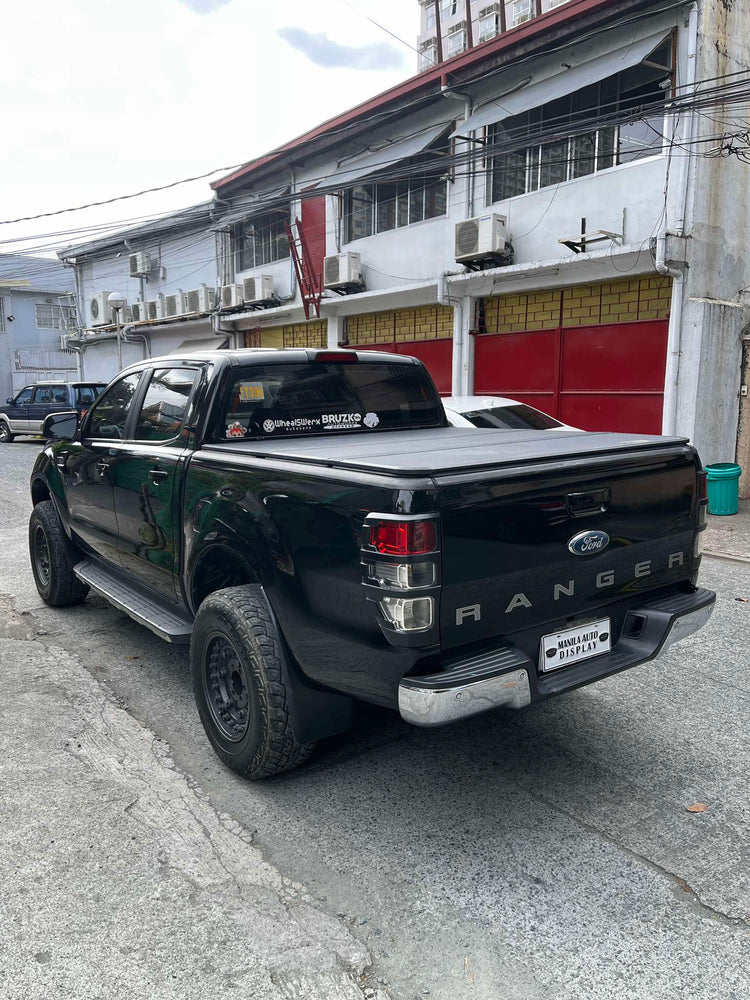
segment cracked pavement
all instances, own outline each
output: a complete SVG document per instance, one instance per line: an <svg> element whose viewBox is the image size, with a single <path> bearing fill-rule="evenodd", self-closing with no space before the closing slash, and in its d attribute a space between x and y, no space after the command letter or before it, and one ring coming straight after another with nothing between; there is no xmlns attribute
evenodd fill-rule
<svg viewBox="0 0 750 1000"><path fill-rule="evenodd" d="M69 611L45 608L36 595L26 557L27 478L39 445L18 442L0 451L0 672L3 688L0 770L2 784L0 986L3 997L225 996L339 998L557 1000L744 1000L750 993L750 894L748 852L750 805L750 603L750 564L706 558L701 582L719 592L716 612L705 629L658 661L525 711L487 716L434 732L409 728L392 713L364 707L352 732L323 743L306 767L265 783L248 784L222 767L209 748L194 709L186 658L95 597ZM709 804L706 813L686 812L697 801Z"/></svg>

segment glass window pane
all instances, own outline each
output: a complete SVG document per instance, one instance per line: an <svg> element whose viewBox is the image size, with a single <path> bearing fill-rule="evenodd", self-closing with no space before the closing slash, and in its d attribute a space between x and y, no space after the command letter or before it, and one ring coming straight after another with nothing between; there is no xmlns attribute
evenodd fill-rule
<svg viewBox="0 0 750 1000"><path fill-rule="evenodd" d="M494 158L493 164L492 195L492 201L500 201L526 192L526 172L527 150L518 151Z"/></svg>
<svg viewBox="0 0 750 1000"><path fill-rule="evenodd" d="M607 128L599 129L598 135L597 170L602 170L610 167L614 165L615 146L615 141L617 130L615 126Z"/></svg>
<svg viewBox="0 0 750 1000"><path fill-rule="evenodd" d="M414 223L424 220L424 187L417 182L413 182L410 191L410 200L409 219L410 223Z"/></svg>
<svg viewBox="0 0 750 1000"><path fill-rule="evenodd" d="M127 414L138 385L141 376L140 372L119 380L106 391L92 409L86 433L91 438L124 439Z"/></svg>
<svg viewBox="0 0 750 1000"><path fill-rule="evenodd" d="M425 201L424 216L426 219L435 218L446 214L447 208L447 198L446 181L438 179L426 183L424 197Z"/></svg>
<svg viewBox="0 0 750 1000"><path fill-rule="evenodd" d="M16 405L21 405L30 402L32 395L33 390L30 388L25 389L16 397L15 402Z"/></svg>
<svg viewBox="0 0 750 1000"><path fill-rule="evenodd" d="M396 184L379 184L377 187L377 226L378 232L385 232L395 229L397 225L396 214L398 187Z"/></svg>
<svg viewBox="0 0 750 1000"><path fill-rule="evenodd" d="M52 402L56 404L68 404L68 391L66 386L57 386L52 388Z"/></svg>
<svg viewBox="0 0 750 1000"><path fill-rule="evenodd" d="M35 404L50 403L52 399L51 389L39 387L35 391L33 401Z"/></svg>
<svg viewBox="0 0 750 1000"><path fill-rule="evenodd" d="M538 190L539 186L540 147L536 146L528 150L527 163L527 183L526 185L527 191L534 191Z"/></svg>
<svg viewBox="0 0 750 1000"><path fill-rule="evenodd" d="M574 178L584 176L595 172L596 156L596 131L583 135L573 136L571 140L570 153L570 177Z"/></svg>
<svg viewBox="0 0 750 1000"><path fill-rule="evenodd" d="M656 154L661 152L663 140L661 131L663 127L663 118L633 122L619 127L618 163L625 163Z"/></svg>
<svg viewBox="0 0 750 1000"><path fill-rule="evenodd" d="M177 369L161 369L154 371L144 398L134 434L136 440L163 441L176 437L180 432L191 392L198 375L197 369L175 368Z"/></svg>
<svg viewBox="0 0 750 1000"><path fill-rule="evenodd" d="M374 186L362 186L355 188L347 194L346 202L348 221L347 232L349 241L372 235L373 229L373 208Z"/></svg>

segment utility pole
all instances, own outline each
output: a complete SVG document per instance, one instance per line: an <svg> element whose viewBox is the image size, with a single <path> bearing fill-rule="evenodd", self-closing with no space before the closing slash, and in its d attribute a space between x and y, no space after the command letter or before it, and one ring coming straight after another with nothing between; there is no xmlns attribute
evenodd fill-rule
<svg viewBox="0 0 750 1000"><path fill-rule="evenodd" d="M467 48L473 48L473 41L472 12L471 11L471 0L465 0L465 6L467 30Z"/></svg>
<svg viewBox="0 0 750 1000"><path fill-rule="evenodd" d="M436 30L437 50L437 63L441 64L443 60L442 31L440 15L440 0L434 0L434 6Z"/></svg>

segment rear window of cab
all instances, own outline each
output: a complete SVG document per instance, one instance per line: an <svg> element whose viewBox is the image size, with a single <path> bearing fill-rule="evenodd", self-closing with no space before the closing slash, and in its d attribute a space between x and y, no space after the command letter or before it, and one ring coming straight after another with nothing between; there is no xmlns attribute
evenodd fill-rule
<svg viewBox="0 0 750 1000"><path fill-rule="evenodd" d="M220 425L215 430L215 439L230 440L280 438L309 434L352 432L367 433L376 430L409 429L444 425L445 419L439 396L424 368L413 364L386 364L361 361L343 363L315 362L294 364L268 364L238 369L230 386Z"/></svg>

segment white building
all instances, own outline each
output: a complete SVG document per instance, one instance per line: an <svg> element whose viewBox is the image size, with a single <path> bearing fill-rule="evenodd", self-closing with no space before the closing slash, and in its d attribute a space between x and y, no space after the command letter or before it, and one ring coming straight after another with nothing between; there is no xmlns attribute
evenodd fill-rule
<svg viewBox="0 0 750 1000"><path fill-rule="evenodd" d="M750 265L746 252L750 180L742 146L732 89L750 69L748 6L713 0L666 4L652 0L570 0L434 67L250 163L213 185L222 202L210 226L218 246L213 276L223 304L211 327L249 345L384 347L423 358L442 393L494 393L518 397L584 428L677 433L693 438L706 462L734 460L750 466L750 427L737 448L743 333L747 326ZM162 320L159 337L212 337L206 316L200 331L169 334ZM308 249L294 271L298 236ZM298 220L291 248L286 230ZM158 326L142 324L153 340ZM165 241L163 263L171 274Z"/></svg>

